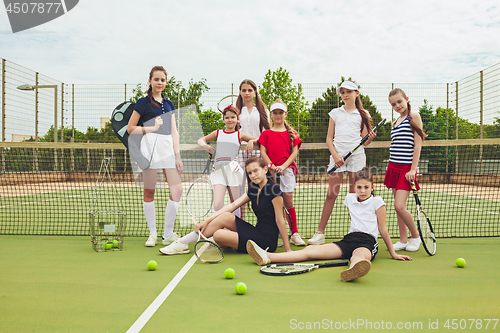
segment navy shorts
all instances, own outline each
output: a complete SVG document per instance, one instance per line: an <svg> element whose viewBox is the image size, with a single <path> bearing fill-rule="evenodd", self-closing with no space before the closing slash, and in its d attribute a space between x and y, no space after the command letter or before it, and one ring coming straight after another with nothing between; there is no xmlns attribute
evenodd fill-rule
<svg viewBox="0 0 500 333"><path fill-rule="evenodd" d="M343 239L337 242L332 242L338 245L342 251L342 259L350 259L354 250L361 247L365 247L372 253L371 260L373 260L378 251L378 243L376 239L371 235L366 233L360 232L353 232L345 235Z"/></svg>

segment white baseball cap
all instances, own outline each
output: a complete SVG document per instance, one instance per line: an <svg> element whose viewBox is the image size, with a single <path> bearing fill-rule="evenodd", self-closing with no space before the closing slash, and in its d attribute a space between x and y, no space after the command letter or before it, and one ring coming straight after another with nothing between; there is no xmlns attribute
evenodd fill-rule
<svg viewBox="0 0 500 333"><path fill-rule="evenodd" d="M337 88L337 94L340 94L340 89L343 88L350 90L354 90L357 91L359 90L357 85L354 82L346 80L338 87Z"/></svg>

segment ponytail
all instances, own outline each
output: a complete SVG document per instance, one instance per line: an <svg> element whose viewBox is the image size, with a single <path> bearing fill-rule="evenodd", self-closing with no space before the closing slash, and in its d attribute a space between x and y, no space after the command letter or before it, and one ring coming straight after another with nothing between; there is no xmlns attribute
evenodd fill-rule
<svg viewBox="0 0 500 333"><path fill-rule="evenodd" d="M365 127L368 131L371 131L372 127L372 119L368 111L364 109L362 102L359 96L357 96L355 100L355 105L362 118L361 127L361 133Z"/></svg>

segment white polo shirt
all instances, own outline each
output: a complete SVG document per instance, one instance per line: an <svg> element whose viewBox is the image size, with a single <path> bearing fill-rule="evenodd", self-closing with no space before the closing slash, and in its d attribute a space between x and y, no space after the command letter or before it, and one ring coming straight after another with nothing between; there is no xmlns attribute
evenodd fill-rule
<svg viewBox="0 0 500 333"><path fill-rule="evenodd" d="M386 205L382 198L378 196L376 197L372 196L361 203L357 199L356 193L348 193L344 201L344 205L348 207L351 220L351 224L349 233L356 232L362 232L370 234L377 240L379 234L376 211L381 207Z"/></svg>
<svg viewBox="0 0 500 333"><path fill-rule="evenodd" d="M258 110L256 106L254 106L250 114L247 108L245 105L241 110L241 114L239 116L241 128L241 132L258 139L263 129L259 128L260 122L260 115ZM269 111L266 109L267 116L269 121ZM247 144L243 140L242 144Z"/></svg>
<svg viewBox="0 0 500 333"><path fill-rule="evenodd" d="M361 125L362 119L360 114L357 109L349 113L345 111L344 106L339 107L341 108L336 108L330 111L329 115L335 123L335 130L333 142L336 150L339 155L343 156L357 146L361 140ZM362 146L356 150L354 154L364 154L364 147Z"/></svg>

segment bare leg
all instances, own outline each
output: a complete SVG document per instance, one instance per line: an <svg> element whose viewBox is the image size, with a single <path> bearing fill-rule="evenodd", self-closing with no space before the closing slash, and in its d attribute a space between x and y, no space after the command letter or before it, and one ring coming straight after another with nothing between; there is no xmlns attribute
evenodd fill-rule
<svg viewBox="0 0 500 333"><path fill-rule="evenodd" d="M408 242L407 227L410 231L412 239L419 237L418 231L412 215L406 208L406 203L410 192L405 190L397 190L393 189L394 197L394 205L397 215L399 231L400 231L400 242L404 244Z"/></svg>
<svg viewBox="0 0 500 333"><path fill-rule="evenodd" d="M217 211L224 207L224 198L226 191L226 186L221 184L217 184L213 186L214 194L214 211Z"/></svg>
<svg viewBox="0 0 500 333"><path fill-rule="evenodd" d="M267 254L271 262L279 263L290 262L298 262L310 260L323 260L338 259L342 257L342 251L336 244L332 243L320 245L314 245L308 246L303 249L296 251L276 253L269 253Z"/></svg>
<svg viewBox="0 0 500 333"><path fill-rule="evenodd" d="M335 173L329 176L329 183L328 190L324 205L322 212L319 226L317 231L324 233L329 219L332 213L334 205L340 190L343 176L343 172Z"/></svg>
<svg viewBox="0 0 500 333"><path fill-rule="evenodd" d="M358 261L363 260L371 260L371 252L367 249L369 248L361 247L354 250L352 255L350 259L350 267L354 266Z"/></svg>

